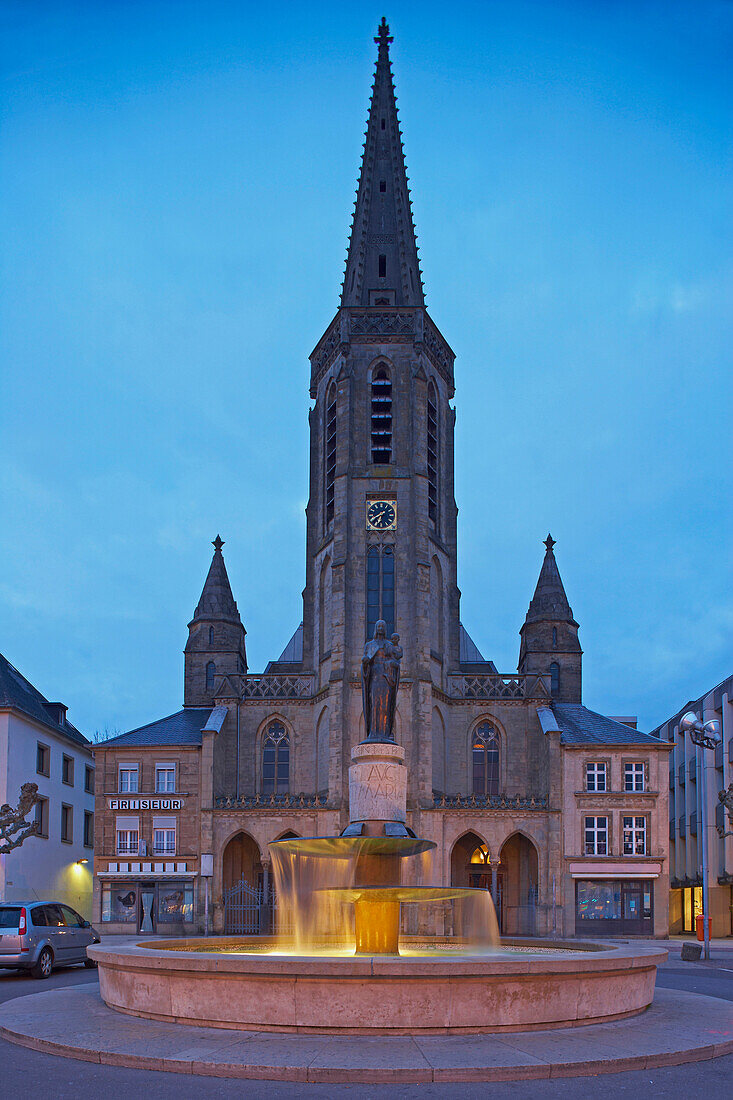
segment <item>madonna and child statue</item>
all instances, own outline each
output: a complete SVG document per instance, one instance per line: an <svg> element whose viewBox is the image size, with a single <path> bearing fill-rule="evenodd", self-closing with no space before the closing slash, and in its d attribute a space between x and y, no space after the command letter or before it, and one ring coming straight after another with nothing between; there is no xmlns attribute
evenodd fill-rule
<svg viewBox="0 0 733 1100"><path fill-rule="evenodd" d="M400 662L404 652L399 644L399 635L395 633L387 638L385 621L380 620L375 623L374 637L366 642L362 663L362 695L365 726L365 741L394 742L394 720L400 675Z"/></svg>

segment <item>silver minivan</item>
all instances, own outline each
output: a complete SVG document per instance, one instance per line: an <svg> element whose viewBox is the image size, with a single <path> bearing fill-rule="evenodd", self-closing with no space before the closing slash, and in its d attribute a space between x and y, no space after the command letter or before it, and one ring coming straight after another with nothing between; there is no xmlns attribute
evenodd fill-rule
<svg viewBox="0 0 733 1100"><path fill-rule="evenodd" d="M29 969L35 978L48 978L54 967L80 963L92 968L97 966L87 956L86 947L100 941L100 936L91 924L70 907L62 903L37 901L0 904L0 968Z"/></svg>

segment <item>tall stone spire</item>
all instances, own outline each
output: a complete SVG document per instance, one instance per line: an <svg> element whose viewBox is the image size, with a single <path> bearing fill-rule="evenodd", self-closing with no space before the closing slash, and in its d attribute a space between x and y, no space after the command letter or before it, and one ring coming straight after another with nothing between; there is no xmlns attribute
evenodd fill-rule
<svg viewBox="0 0 733 1100"><path fill-rule="evenodd" d="M240 624L241 620L237 605L233 597L222 553L223 541L218 534L212 544L215 548L213 557L192 622L194 623L200 620L220 620Z"/></svg>
<svg viewBox="0 0 733 1100"><path fill-rule="evenodd" d="M549 533L544 543L546 551L534 595L530 603L525 622L530 623L543 621L566 622L574 622L573 616L558 569L553 549L555 542Z"/></svg>
<svg viewBox="0 0 733 1100"><path fill-rule="evenodd" d="M392 41L387 23L383 17L376 39L378 53L358 188L341 299L341 306L395 305L425 307L424 298L405 162L389 55L389 46Z"/></svg>

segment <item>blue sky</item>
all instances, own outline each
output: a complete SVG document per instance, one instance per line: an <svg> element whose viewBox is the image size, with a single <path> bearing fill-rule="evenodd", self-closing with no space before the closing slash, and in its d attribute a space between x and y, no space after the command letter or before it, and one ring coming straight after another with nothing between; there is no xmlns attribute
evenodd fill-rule
<svg viewBox="0 0 733 1100"><path fill-rule="evenodd" d="M182 648L218 531L245 626L252 671L278 655L301 617L307 484L308 355L336 310L376 49L371 39L384 13L395 37L392 55L430 313L456 352L456 479L463 620L482 651L503 671L515 670L522 625L550 530L584 650L584 702L609 714L636 714L647 729L730 673L733 642L731 463L731 51L733 4L718 2L530 2L339 4L198 2L38 3L0 3L3 83L0 230L0 650L49 697L63 699L81 730L127 729L176 710L182 699Z"/></svg>

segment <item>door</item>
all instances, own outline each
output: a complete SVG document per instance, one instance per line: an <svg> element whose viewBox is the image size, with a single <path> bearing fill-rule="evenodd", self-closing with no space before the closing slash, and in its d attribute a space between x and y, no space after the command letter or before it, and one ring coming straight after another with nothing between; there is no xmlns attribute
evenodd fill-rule
<svg viewBox="0 0 733 1100"><path fill-rule="evenodd" d="M53 951L55 960L59 963L65 963L74 961L75 951L73 939L73 930L68 927L61 906L56 904L45 906L47 926L47 935Z"/></svg>
<svg viewBox="0 0 733 1100"><path fill-rule="evenodd" d="M630 934L641 934L643 930L642 897L642 883L633 881L624 881L622 885L622 911L623 931Z"/></svg>
<svg viewBox="0 0 733 1100"><path fill-rule="evenodd" d="M84 929L84 920L79 914L68 906L61 904L60 908L64 916L67 927L67 944L69 952L69 961L85 961L87 957L86 952L87 945L93 941L89 929Z"/></svg>
<svg viewBox="0 0 733 1100"><path fill-rule="evenodd" d="M143 885L140 891L140 918L139 931L145 933L155 933L155 928L154 922L155 902L156 893L155 890L155 885Z"/></svg>

